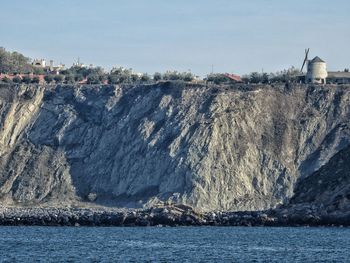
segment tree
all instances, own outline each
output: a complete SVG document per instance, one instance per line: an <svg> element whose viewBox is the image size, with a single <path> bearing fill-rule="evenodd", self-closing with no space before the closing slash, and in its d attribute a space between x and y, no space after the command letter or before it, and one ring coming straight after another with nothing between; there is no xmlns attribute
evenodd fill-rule
<svg viewBox="0 0 350 263"><path fill-rule="evenodd" d="M136 74L131 74L131 82L135 83L139 81L140 79L138 75Z"/></svg>
<svg viewBox="0 0 350 263"><path fill-rule="evenodd" d="M151 78L150 78L148 74L143 74L141 77L141 82L149 82Z"/></svg>
<svg viewBox="0 0 350 263"><path fill-rule="evenodd" d="M31 82L31 78L28 76L23 76L22 81L22 83L29 84Z"/></svg>
<svg viewBox="0 0 350 263"><path fill-rule="evenodd" d="M248 75L243 75L241 79L242 79L243 83L244 83L248 84L250 80Z"/></svg>
<svg viewBox="0 0 350 263"><path fill-rule="evenodd" d="M108 80L110 84L111 84L130 83L138 81L139 77L135 74L133 74L131 69L126 69L119 67L121 68L113 68L109 74L108 76Z"/></svg>
<svg viewBox="0 0 350 263"><path fill-rule="evenodd" d="M98 75L98 76L100 83L104 83L107 79L108 81L107 75L103 73L103 74Z"/></svg>
<svg viewBox="0 0 350 263"><path fill-rule="evenodd" d="M263 73L261 77L261 81L264 85L265 84L269 83L269 75L267 73Z"/></svg>
<svg viewBox="0 0 350 263"><path fill-rule="evenodd" d="M71 74L67 75L65 77L65 83L67 84L71 84L75 82L75 79L73 75Z"/></svg>
<svg viewBox="0 0 350 263"><path fill-rule="evenodd" d="M258 72L252 72L249 77L249 81L252 83L256 83L254 84L260 83L262 79L261 76Z"/></svg>
<svg viewBox="0 0 350 263"><path fill-rule="evenodd" d="M83 80L84 80L84 79L83 75L79 74L75 74L74 76L74 80L77 82L79 82Z"/></svg>
<svg viewBox="0 0 350 263"><path fill-rule="evenodd" d="M40 82L40 78L36 76L34 77L33 78L31 82L34 83L38 84Z"/></svg>
<svg viewBox="0 0 350 263"><path fill-rule="evenodd" d="M33 68L33 67L30 62L30 59L17 52L10 52L6 51L6 49L2 47L0 47L0 73L25 73L32 72Z"/></svg>
<svg viewBox="0 0 350 263"><path fill-rule="evenodd" d="M0 73L5 73L9 72L9 53L4 49L6 48L0 47Z"/></svg>
<svg viewBox="0 0 350 263"><path fill-rule="evenodd" d="M207 76L207 81L209 82L213 82L218 85L218 84L222 84L223 83L228 82L228 78L223 74L216 73L212 73Z"/></svg>
<svg viewBox="0 0 350 263"><path fill-rule="evenodd" d="M55 82L58 83L62 83L63 79L63 76L61 75L55 75L54 78Z"/></svg>
<svg viewBox="0 0 350 263"><path fill-rule="evenodd" d="M53 79L52 75L45 75L44 78L45 82L49 84L50 83L54 80Z"/></svg>
<svg viewBox="0 0 350 263"><path fill-rule="evenodd" d="M100 84L101 82L98 75L96 74L92 74L88 76L87 80L87 84Z"/></svg>
<svg viewBox="0 0 350 263"><path fill-rule="evenodd" d="M167 72L163 74L163 79L166 80L179 80L180 78L180 76L178 72L176 71L167 71Z"/></svg>
<svg viewBox="0 0 350 263"><path fill-rule="evenodd" d="M114 74L109 74L108 77L108 83L111 84L119 84L119 79L118 75Z"/></svg>
<svg viewBox="0 0 350 263"><path fill-rule="evenodd" d="M18 76L16 76L11 80L15 83L19 83L23 80Z"/></svg>
<svg viewBox="0 0 350 263"><path fill-rule="evenodd" d="M33 69L33 73L36 75L43 75L45 72L43 68L38 67L34 67Z"/></svg>
<svg viewBox="0 0 350 263"><path fill-rule="evenodd" d="M182 74L182 78L183 80L188 82L193 81L194 77L192 73L189 72L185 73L187 72L183 73Z"/></svg>
<svg viewBox="0 0 350 263"><path fill-rule="evenodd" d="M162 80L162 74L158 72L156 72L155 74L154 72L153 79L153 80L157 82L158 81Z"/></svg>
<svg viewBox="0 0 350 263"><path fill-rule="evenodd" d="M270 76L270 82L284 82L295 81L297 80L300 73L299 69L296 69L293 65L291 68L280 71L275 73L271 73Z"/></svg>

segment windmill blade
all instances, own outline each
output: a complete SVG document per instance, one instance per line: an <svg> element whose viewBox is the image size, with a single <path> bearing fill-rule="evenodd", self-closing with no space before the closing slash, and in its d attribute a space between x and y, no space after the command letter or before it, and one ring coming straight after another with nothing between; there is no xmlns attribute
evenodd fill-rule
<svg viewBox="0 0 350 263"><path fill-rule="evenodd" d="M302 73L304 67L306 63L306 62L308 59L309 48L305 50L305 58L302 65L300 73L301 72Z"/></svg>
<svg viewBox="0 0 350 263"><path fill-rule="evenodd" d="M303 72L303 68L304 68L306 62L306 58L305 58L300 71L302 73Z"/></svg>

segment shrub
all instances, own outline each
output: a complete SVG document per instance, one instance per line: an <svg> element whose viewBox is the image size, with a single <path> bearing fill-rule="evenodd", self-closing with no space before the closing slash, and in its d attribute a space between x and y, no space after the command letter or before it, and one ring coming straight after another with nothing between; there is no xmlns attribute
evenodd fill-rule
<svg viewBox="0 0 350 263"><path fill-rule="evenodd" d="M70 75L66 75L65 78L65 83L67 84L71 84L75 82L75 79L73 75L69 74Z"/></svg>
<svg viewBox="0 0 350 263"><path fill-rule="evenodd" d="M158 72L156 72L155 74L154 72L153 79L154 81L158 81L162 80L162 74Z"/></svg>
<svg viewBox="0 0 350 263"><path fill-rule="evenodd" d="M24 76L22 79L22 83L29 84L31 82L31 78L28 76Z"/></svg>
<svg viewBox="0 0 350 263"><path fill-rule="evenodd" d="M188 73L182 73L181 76L183 80L189 82L193 80L194 78L194 77L191 73L187 72Z"/></svg>
<svg viewBox="0 0 350 263"><path fill-rule="evenodd" d="M50 83L53 81L53 76L51 75L45 75L44 78L45 82L49 84Z"/></svg>
<svg viewBox="0 0 350 263"><path fill-rule="evenodd" d="M56 75L55 74L54 79L56 83L61 83L63 80L63 76L61 75Z"/></svg>
<svg viewBox="0 0 350 263"><path fill-rule="evenodd" d="M148 74L143 74L141 77L141 81L144 82L149 82L151 78L150 78Z"/></svg>
<svg viewBox="0 0 350 263"><path fill-rule="evenodd" d="M261 82L262 80L262 79L261 75L257 72L252 72L249 77L249 81L252 83L256 84Z"/></svg>
<svg viewBox="0 0 350 263"><path fill-rule="evenodd" d="M134 83L139 81L140 79L138 75L136 74L132 74L131 77L131 81Z"/></svg>
<svg viewBox="0 0 350 263"><path fill-rule="evenodd" d="M223 74L216 73L212 73L207 76L207 81L210 82L214 82L215 84L219 84L223 83L228 82L228 81L227 77Z"/></svg>
<svg viewBox="0 0 350 263"><path fill-rule="evenodd" d="M106 74L100 74L99 76L98 74L99 81L102 83L107 80L107 78Z"/></svg>
<svg viewBox="0 0 350 263"><path fill-rule="evenodd" d="M15 83L19 83L23 80L18 76L16 76L11 80Z"/></svg>
<svg viewBox="0 0 350 263"><path fill-rule="evenodd" d="M33 73L36 75L41 75L45 73L44 69L42 68L34 67L33 69Z"/></svg>
<svg viewBox="0 0 350 263"><path fill-rule="evenodd" d="M91 74L93 75L89 75L87 78L87 84L100 84L101 82L98 75L96 74Z"/></svg>
<svg viewBox="0 0 350 263"><path fill-rule="evenodd" d="M108 83L111 84L119 84L119 77L115 74L111 74L109 75L108 76Z"/></svg>
<svg viewBox="0 0 350 263"><path fill-rule="evenodd" d="M33 78L31 82L34 83L38 84L40 82L40 78L36 76L34 77Z"/></svg>
<svg viewBox="0 0 350 263"><path fill-rule="evenodd" d="M179 80L180 78L179 73L176 71L166 71L168 72L164 73L163 78L165 80Z"/></svg>
<svg viewBox="0 0 350 263"><path fill-rule="evenodd" d="M166 80L170 80L174 81L177 80L188 81L192 81L194 78L193 74L189 72L182 72L182 73L175 71L167 71L167 72L163 74L163 79Z"/></svg>
<svg viewBox="0 0 350 263"><path fill-rule="evenodd" d="M1 79L3 81L1 82L7 83L11 83L11 79L7 77L5 77Z"/></svg>
<svg viewBox="0 0 350 263"><path fill-rule="evenodd" d="M83 80L84 80L84 79L83 75L79 74L75 74L74 76L74 80L77 82L79 82Z"/></svg>

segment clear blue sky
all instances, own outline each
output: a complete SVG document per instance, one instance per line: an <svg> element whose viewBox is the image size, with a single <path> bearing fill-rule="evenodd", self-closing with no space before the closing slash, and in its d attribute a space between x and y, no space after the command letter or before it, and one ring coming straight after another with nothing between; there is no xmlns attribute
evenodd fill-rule
<svg viewBox="0 0 350 263"><path fill-rule="evenodd" d="M305 47L311 47L310 56L317 55L326 60L330 70L342 70L346 67L350 67L350 53L349 49L350 37L350 0L344 0L227 0L69 0L45 1L43 0L2 0L0 19L0 45L11 51L15 50L33 58L53 59L57 62L62 62L70 66L79 55L83 63L100 65L107 69L117 65L129 67L141 72L163 72L167 69L185 71L189 69L202 76L210 72L212 63L216 72L234 72L240 74L263 70L269 72L294 66L300 67Z"/></svg>

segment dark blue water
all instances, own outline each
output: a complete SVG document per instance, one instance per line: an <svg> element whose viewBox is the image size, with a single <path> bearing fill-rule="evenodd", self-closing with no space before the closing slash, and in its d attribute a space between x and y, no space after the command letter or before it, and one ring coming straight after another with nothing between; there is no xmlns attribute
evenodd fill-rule
<svg viewBox="0 0 350 263"><path fill-rule="evenodd" d="M229 227L204 227L198 228L194 227L172 228L87 228L49 227L0 227L0 250L2 262L30 262L34 261L41 262L113 262L350 262L350 228L251 228Z"/></svg>

